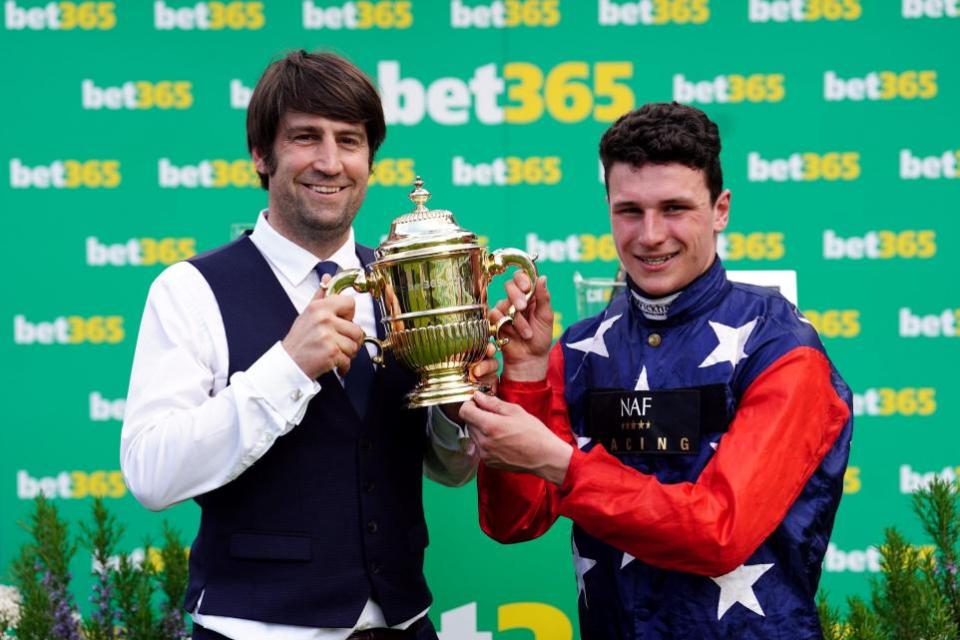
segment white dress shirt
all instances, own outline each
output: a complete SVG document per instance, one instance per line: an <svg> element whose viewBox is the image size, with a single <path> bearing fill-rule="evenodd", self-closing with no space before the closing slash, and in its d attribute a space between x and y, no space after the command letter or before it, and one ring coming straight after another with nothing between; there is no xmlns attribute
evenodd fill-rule
<svg viewBox="0 0 960 640"><path fill-rule="evenodd" d="M238 371L227 380L229 358L226 336L218 304L206 280L192 264L183 261L165 269L153 283L148 294L135 353L121 439L121 466L129 491L148 509L159 510L226 485L266 453L277 439L295 428L305 415L309 402L321 388L297 366L278 341L245 371ZM262 211L251 237L300 314L320 287L314 268L320 259L275 231ZM193 612L193 621L235 640L343 640L355 629L386 626L381 608L369 599L353 629L328 629L268 624L256 621L207 615ZM424 472L430 478L453 487L467 482L476 471L477 455L463 430L438 411L431 411L427 428L431 444L425 452ZM369 335L376 335L373 297L348 290L345 295L356 295L355 321ZM348 240L329 258L345 269L360 266L352 228ZM427 611L398 626L403 629Z"/></svg>

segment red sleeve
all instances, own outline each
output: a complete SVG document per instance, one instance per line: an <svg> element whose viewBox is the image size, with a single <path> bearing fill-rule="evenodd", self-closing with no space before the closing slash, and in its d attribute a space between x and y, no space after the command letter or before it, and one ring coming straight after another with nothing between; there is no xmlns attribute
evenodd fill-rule
<svg viewBox="0 0 960 640"><path fill-rule="evenodd" d="M822 353L807 346L792 350L770 365L749 387L742 398L734 418L717 451L696 481L663 485L656 478L626 466L598 445L587 454L575 449L564 483L551 497L549 514L567 516L592 535L647 563L661 568L712 576L723 575L743 563L777 527L849 419L849 410L832 385L830 363Z"/></svg>
<svg viewBox="0 0 960 640"><path fill-rule="evenodd" d="M478 496L480 523L482 530L489 536L501 542L517 542L533 539L545 533L558 518L558 487L532 474L508 472L490 468L481 462L478 471ZM546 380L534 382L519 382L503 378L498 388L498 396L506 401L518 404L531 414L539 419L564 440L575 445L563 396L564 382L563 352L558 342L551 350Z"/></svg>

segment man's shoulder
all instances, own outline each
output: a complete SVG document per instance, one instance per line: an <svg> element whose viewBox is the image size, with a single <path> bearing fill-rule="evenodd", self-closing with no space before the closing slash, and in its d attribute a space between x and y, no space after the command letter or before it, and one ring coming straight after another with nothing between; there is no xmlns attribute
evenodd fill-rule
<svg viewBox="0 0 960 640"><path fill-rule="evenodd" d="M739 315L752 316L758 319L758 329L762 328L765 333L785 333L793 335L800 345L820 346L819 338L814 327L803 315L794 304L785 298L776 288L735 282L723 304L725 308L736 311Z"/></svg>
<svg viewBox="0 0 960 640"><path fill-rule="evenodd" d="M247 232L239 237L229 242L191 257L187 261L195 265L204 265L218 262L250 248L255 248Z"/></svg>

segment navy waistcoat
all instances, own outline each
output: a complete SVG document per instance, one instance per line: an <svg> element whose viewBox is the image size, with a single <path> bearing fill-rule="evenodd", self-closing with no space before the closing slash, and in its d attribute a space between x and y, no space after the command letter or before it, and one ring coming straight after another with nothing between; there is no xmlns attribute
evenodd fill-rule
<svg viewBox="0 0 960 640"><path fill-rule="evenodd" d="M353 628L368 598L372 597L381 607L389 626L407 620L428 607L432 599L422 572L424 550L428 540L421 499L423 450L426 443L426 411L403 409L403 398L416 380L387 355L387 364L375 374L366 418L361 421L333 372L320 376L321 392L312 399L302 422L281 438L259 459L228 484L196 498L201 507L201 523L190 555L190 578L184 606L194 612L202 593L200 613L299 626ZM229 354L229 374L245 370L287 333L298 313L257 247L246 237L190 260L213 290L223 319ZM357 253L364 265L373 261L373 251L358 245Z"/></svg>

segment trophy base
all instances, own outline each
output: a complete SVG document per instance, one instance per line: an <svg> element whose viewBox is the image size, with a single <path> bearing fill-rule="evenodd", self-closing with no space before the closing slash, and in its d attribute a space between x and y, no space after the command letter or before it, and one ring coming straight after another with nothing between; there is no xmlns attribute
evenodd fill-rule
<svg viewBox="0 0 960 640"><path fill-rule="evenodd" d="M486 393L490 390L489 386L472 382L469 378L458 371L456 374L436 376L432 376L421 382L407 396L407 408L421 408L443 404L464 402L472 398L477 391Z"/></svg>

